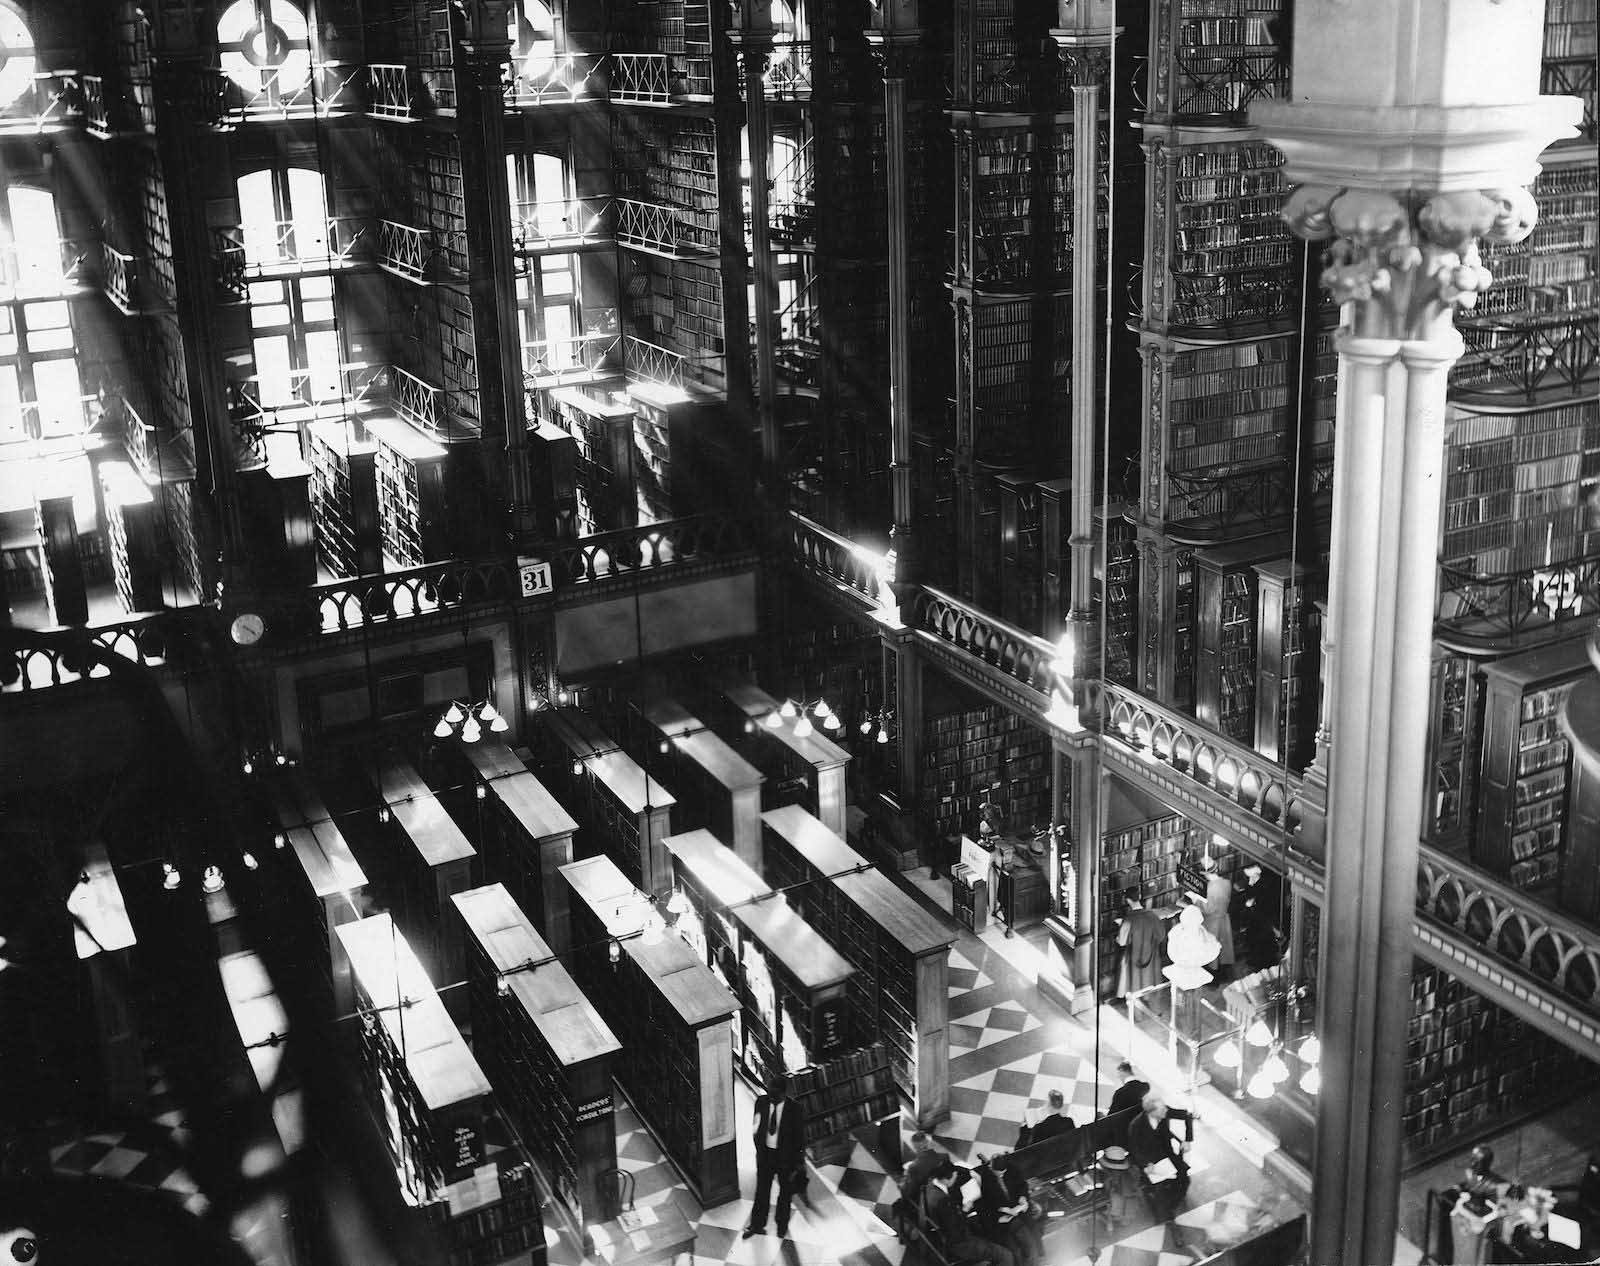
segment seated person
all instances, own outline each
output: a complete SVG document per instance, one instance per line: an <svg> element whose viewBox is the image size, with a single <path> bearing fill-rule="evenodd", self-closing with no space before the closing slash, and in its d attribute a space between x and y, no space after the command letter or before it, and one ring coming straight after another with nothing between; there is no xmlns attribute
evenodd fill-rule
<svg viewBox="0 0 1600 1266"><path fill-rule="evenodd" d="M1043 1239L1039 1224L1043 1213L1030 1201L1026 1180L1008 1166L1008 1158L1002 1156L981 1162L976 1171L980 1184L976 1210L980 1230L985 1238L1010 1250L1021 1266L1037 1266L1042 1261Z"/></svg>
<svg viewBox="0 0 1600 1266"><path fill-rule="evenodd" d="M920 1206L925 1187L932 1173L948 1159L944 1153L935 1148L932 1138L922 1130L911 1135L912 1157L904 1164L899 1185L900 1197L894 1208L901 1243L905 1242L905 1226L911 1217L911 1211ZM954 1182L957 1189L964 1182L968 1171L960 1169Z"/></svg>
<svg viewBox="0 0 1600 1266"><path fill-rule="evenodd" d="M1123 1061L1118 1065L1118 1071L1123 1079L1122 1083L1113 1094L1106 1115L1115 1115L1119 1112L1140 1107L1144 1097L1152 1089L1149 1083L1137 1077L1131 1062Z"/></svg>
<svg viewBox="0 0 1600 1266"><path fill-rule="evenodd" d="M1058 1135L1074 1135L1078 1127L1066 1110L1063 1092L1052 1088L1047 1095L1046 1114L1029 1128L1027 1141L1030 1145Z"/></svg>
<svg viewBox="0 0 1600 1266"><path fill-rule="evenodd" d="M1170 1160L1177 1172L1177 1181L1187 1182L1189 1167L1184 1155L1186 1144L1179 1141L1170 1129L1171 1120L1189 1120L1189 1113L1172 1113L1160 1093L1147 1093L1141 1103L1141 1112L1129 1124L1127 1148L1131 1162L1143 1171L1164 1160Z"/></svg>
<svg viewBox="0 0 1600 1266"><path fill-rule="evenodd" d="M945 1255L952 1258L963 1258L990 1266L1016 1266L1016 1260L1010 1250L980 1236L968 1220L963 1208L961 1196L955 1191L957 1166L945 1157L931 1175L923 1194L924 1210L936 1233Z"/></svg>

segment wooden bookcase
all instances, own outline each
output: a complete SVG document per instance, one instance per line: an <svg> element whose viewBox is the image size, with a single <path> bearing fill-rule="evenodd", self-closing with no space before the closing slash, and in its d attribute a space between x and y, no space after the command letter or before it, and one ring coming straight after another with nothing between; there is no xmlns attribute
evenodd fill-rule
<svg viewBox="0 0 1600 1266"><path fill-rule="evenodd" d="M572 889L576 978L623 1045L617 1074L633 1103L704 1208L738 1198L736 1139L742 1124L735 1114L732 1023L740 1004L682 938L666 932L654 939L637 934L653 907L608 857L592 857L566 865L560 872Z"/></svg>
<svg viewBox="0 0 1600 1266"><path fill-rule="evenodd" d="M791 1075L791 1095L805 1111L805 1139L817 1164L845 1161L854 1145L850 1132L870 1123L879 1126L875 1136L876 1152L892 1169L900 1158L900 1100L885 1044L880 1043L862 1047Z"/></svg>
<svg viewBox="0 0 1600 1266"><path fill-rule="evenodd" d="M1284 20L1282 0L1175 0L1159 9L1153 22L1168 21L1176 25L1173 53L1172 112L1192 120L1241 121L1250 100L1286 94L1290 67L1273 38L1270 24Z"/></svg>
<svg viewBox="0 0 1600 1266"><path fill-rule="evenodd" d="M1116 944L1118 924L1124 913L1122 894L1129 889L1137 889L1147 909L1180 907L1186 886L1182 872L1186 854L1201 844L1208 833L1177 814L1137 824L1102 836L1101 847L1101 890L1097 927L1100 991L1106 998L1114 994L1119 950Z"/></svg>
<svg viewBox="0 0 1600 1266"><path fill-rule="evenodd" d="M764 774L672 698L659 697L645 701L628 716L640 718L633 730L642 731L631 745L651 774L675 789L674 825L680 832L702 827L730 845L738 857L758 873L761 868L761 840L760 817Z"/></svg>
<svg viewBox="0 0 1600 1266"><path fill-rule="evenodd" d="M255 952L235 951L219 956L218 969L223 991L239 1038L238 1059L248 1064L259 1096L252 1107L243 1110L260 1122L261 1137L274 1137L285 1158L300 1150L306 1142L303 1096L299 1079L285 1061L284 1039L291 1033L288 1018L269 974ZM264 1118L272 1123L272 1136L266 1136Z"/></svg>
<svg viewBox="0 0 1600 1266"><path fill-rule="evenodd" d="M948 951L956 937L943 921L937 920L803 808L791 805L763 813L766 875L776 887L801 886L788 893L789 902L856 970L850 993L853 1014L864 1038L886 1044L897 1085L910 1103L917 1123L925 1129L945 1119L949 1112Z"/></svg>
<svg viewBox="0 0 1600 1266"><path fill-rule="evenodd" d="M676 891L682 893L692 909L678 916L677 931L742 1003L741 1021L734 1032L736 1063L756 1086L763 1086L770 1072L791 1072L839 1053L852 1031L847 993L854 969L751 869L709 831L697 830L668 837L665 843L675 862Z"/></svg>
<svg viewBox="0 0 1600 1266"><path fill-rule="evenodd" d="M336 931L341 924L357 919L366 895L367 879L310 779L299 771L278 775L271 790L280 831L295 860L292 866L270 867L267 874L283 881L287 888L277 905L281 913L300 925L293 930L307 934L316 946L315 962L326 983L335 1015L348 1013L354 1003L349 964Z"/></svg>
<svg viewBox="0 0 1600 1266"><path fill-rule="evenodd" d="M444 985L464 978L464 943L459 922L447 916L451 895L474 886L477 852L415 769L404 759L391 755L380 759L374 780L391 820L381 824L375 842L363 855L369 870L395 902L400 924L415 945L432 978ZM465 1011L455 992L449 996L452 1014Z"/></svg>
<svg viewBox="0 0 1600 1266"><path fill-rule="evenodd" d="M542 736L543 767L560 793L563 802L580 816L585 851L598 851L613 859L625 875L656 895L664 894L670 885L672 868L660 841L671 832L672 811L677 798L647 772L589 717L575 707L542 711L536 716Z"/></svg>
<svg viewBox="0 0 1600 1266"><path fill-rule="evenodd" d="M452 901L467 931L473 1048L493 1082L498 1100L525 1144L544 1161L552 1187L579 1225L602 1219L609 1203L602 1186L606 1172L617 1165L612 1076L622 1046L560 962L550 960L552 951L502 884L494 884L454 895Z"/></svg>
<svg viewBox="0 0 1600 1266"><path fill-rule="evenodd" d="M87 590L79 548L79 542L73 496L37 498L35 524L41 546L42 574L47 607L52 622L57 625L80 625L88 622Z"/></svg>
<svg viewBox="0 0 1600 1266"><path fill-rule="evenodd" d="M1304 723L1303 697L1316 693L1320 631L1309 569L1286 558L1257 564L1256 678L1254 735L1256 749L1271 760L1286 762L1291 769L1301 769L1309 762L1314 736L1314 705L1311 726Z"/></svg>
<svg viewBox="0 0 1600 1266"><path fill-rule="evenodd" d="M366 428L375 443L375 465L383 552L399 568L415 567L451 556L443 503L446 492L446 448L398 417L370 420Z"/></svg>
<svg viewBox="0 0 1600 1266"><path fill-rule="evenodd" d="M496 741L482 740L476 743L456 745L484 791L481 815L481 843L487 873L501 880L521 908L529 912L546 938L563 951L571 944L566 885L558 881L558 868L574 859L574 838L579 824L508 747Z"/></svg>
<svg viewBox="0 0 1600 1266"><path fill-rule="evenodd" d="M345 577L372 574L382 571L382 517L379 510L376 467L377 445L371 440L355 437L353 426L341 420L309 423L304 430L306 457L311 470L310 501L319 559L333 576Z"/></svg>
<svg viewBox="0 0 1600 1266"><path fill-rule="evenodd" d="M1006 828L1020 834L1036 824L1048 824L1051 791L1049 739L1020 717L996 704L930 718L925 722L921 787L926 827L936 839L977 831L979 807L989 798L1004 811Z"/></svg>
<svg viewBox="0 0 1600 1266"><path fill-rule="evenodd" d="M1245 746L1254 746L1256 722L1257 571L1254 564L1279 557L1288 550L1288 538L1275 536L1195 551L1196 642L1198 651L1195 716Z"/></svg>
<svg viewBox="0 0 1600 1266"><path fill-rule="evenodd" d="M1038 480L1030 475L1018 472L999 475L996 480L1000 493L1000 612L1005 620L1031 632L1043 632L1043 592L1042 491Z"/></svg>
<svg viewBox="0 0 1600 1266"><path fill-rule="evenodd" d="M841 838L846 832L849 752L817 731L803 737L795 733L795 722L786 721L774 729L766 720L779 711L780 703L753 683L739 677L723 676L709 683L699 700L703 713L718 732L764 774L763 803L769 808L792 802L799 803Z"/></svg>
<svg viewBox="0 0 1600 1266"><path fill-rule="evenodd" d="M554 388L542 394L550 411L550 420L574 437L576 451L575 476L579 537L638 523L630 433L634 419L631 407L591 396L577 388Z"/></svg>
<svg viewBox="0 0 1600 1266"><path fill-rule="evenodd" d="M1471 756L1478 750L1477 737L1478 713L1472 702L1479 692L1473 679L1477 665L1467 657L1436 647L1433 662L1431 755L1435 776L1434 797L1425 826L1434 842L1449 843L1463 838L1470 824L1477 770Z"/></svg>
<svg viewBox="0 0 1600 1266"><path fill-rule="evenodd" d="M1583 640L1574 640L1486 664L1480 802L1472 859L1517 887L1543 887L1559 881L1565 860L1572 761L1571 746L1560 727L1558 714L1561 702L1574 683L1593 671Z"/></svg>
<svg viewBox="0 0 1600 1266"><path fill-rule="evenodd" d="M651 381L630 382L627 391L633 410L634 476L641 512L654 522L704 509L727 500L728 481L739 466L725 439L716 402L703 394Z"/></svg>
<svg viewBox="0 0 1600 1266"><path fill-rule="evenodd" d="M1096 554L1100 597L1105 613L1104 670L1108 679L1126 685L1134 684L1138 650L1138 547L1136 530L1126 517L1128 505L1118 502L1096 508L1097 538L1105 543Z"/></svg>

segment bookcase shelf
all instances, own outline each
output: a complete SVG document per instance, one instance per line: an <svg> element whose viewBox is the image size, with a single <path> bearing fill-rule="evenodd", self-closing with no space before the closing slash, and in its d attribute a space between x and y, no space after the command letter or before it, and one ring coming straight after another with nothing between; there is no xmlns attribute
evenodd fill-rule
<svg viewBox="0 0 1600 1266"><path fill-rule="evenodd" d="M1291 769L1301 769L1310 761L1314 726L1305 723L1306 716L1316 717L1315 696L1319 680L1320 623L1311 586L1312 574L1306 566L1283 558L1255 565L1257 604L1255 661L1256 665L1254 747L1273 761L1286 762Z"/></svg>
<svg viewBox="0 0 1600 1266"><path fill-rule="evenodd" d="M594 857L567 864L560 872L572 888L576 979L622 1044L618 1075L632 1102L705 1208L738 1197L736 1138L740 1124L734 1110L732 1021L740 1004L680 936L665 934L653 940L637 934L650 906L608 858ZM617 945L615 962L608 946Z"/></svg>
<svg viewBox="0 0 1600 1266"><path fill-rule="evenodd" d="M491 1078L502 1110L511 1118L523 1143L544 1161L553 1188L580 1224L603 1219L607 1199L602 1187L605 1171L617 1166L611 1071L622 1046L560 962L550 962L551 951L502 884L494 884L454 895L455 913L466 926L474 1051Z"/></svg>
<svg viewBox="0 0 1600 1266"><path fill-rule="evenodd" d="M1118 956L1117 930L1124 913L1122 894L1129 889L1137 890L1147 908L1171 908L1180 905L1184 884L1180 872L1187 854L1201 846L1208 833L1179 815L1169 815L1105 834L1101 842L1101 892L1097 923L1099 972L1101 995L1109 997L1115 992Z"/></svg>
<svg viewBox="0 0 1600 1266"><path fill-rule="evenodd" d="M341 421L313 422L305 427L305 455L311 471L310 501L319 558L333 576L347 577L371 574L382 571L382 541L376 467L377 445L355 435L351 425ZM397 479L397 472L390 472L390 481Z"/></svg>
<svg viewBox="0 0 1600 1266"><path fill-rule="evenodd" d="M851 1011L863 1040L881 1041L887 1049L896 1084L912 1105L916 1121L924 1128L945 1118L949 1110L948 953L955 936L805 810L791 805L763 813L766 878L777 887L790 888L789 900L811 926L855 968L849 992Z"/></svg>
<svg viewBox="0 0 1600 1266"><path fill-rule="evenodd" d="M1473 704L1479 690L1473 680L1474 664L1465 657L1436 647L1434 657L1432 718L1433 722L1432 747L1435 787L1430 817L1431 838L1440 843L1452 843L1463 837L1470 819L1475 764L1468 755L1477 751L1476 731L1477 711Z"/></svg>
<svg viewBox="0 0 1600 1266"><path fill-rule="evenodd" d="M919 804L928 830L935 839L977 832L979 809L989 799L1004 813L1005 829L1019 835L1050 821L1051 787L1050 744L1047 736L997 704L925 719Z"/></svg>
<svg viewBox="0 0 1600 1266"><path fill-rule="evenodd" d="M1108 679L1126 685L1134 684L1138 649L1138 547L1136 530L1126 517L1127 507L1123 502L1097 508L1097 535L1104 543L1100 556L1099 597L1105 612L1104 670Z"/></svg>
<svg viewBox="0 0 1600 1266"><path fill-rule="evenodd" d="M900 1099L891 1070L887 1048L881 1043L865 1046L791 1075L791 1095L805 1111L805 1140L818 1164L850 1148L849 1132L868 1124L880 1124L879 1141L888 1145L884 1159L892 1166L899 1154Z"/></svg>
<svg viewBox="0 0 1600 1266"><path fill-rule="evenodd" d="M1560 727L1558 711L1570 687L1593 670L1580 639L1485 664L1485 702L1480 805L1473 859L1518 888L1543 887L1560 879L1567 845L1568 802L1572 769L1571 746Z"/></svg>
<svg viewBox="0 0 1600 1266"><path fill-rule="evenodd" d="M1235 741L1251 747L1256 745L1257 602L1259 577L1255 564L1285 556L1290 545L1286 536L1272 536L1194 552L1198 656L1195 716Z"/></svg>

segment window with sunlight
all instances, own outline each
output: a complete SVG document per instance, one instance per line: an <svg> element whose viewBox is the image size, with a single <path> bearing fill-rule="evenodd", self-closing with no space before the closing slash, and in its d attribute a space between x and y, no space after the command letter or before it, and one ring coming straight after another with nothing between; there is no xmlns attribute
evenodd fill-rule
<svg viewBox="0 0 1600 1266"><path fill-rule="evenodd" d="M32 86L37 67L33 38L21 11L9 0L0 0L0 108L8 107L18 101Z"/></svg>
<svg viewBox="0 0 1600 1266"><path fill-rule="evenodd" d="M292 93L309 83L311 65L309 27L304 13L287 0L236 0L217 21L218 45L223 73L250 95Z"/></svg>
<svg viewBox="0 0 1600 1266"><path fill-rule="evenodd" d="M536 82L549 76L556 68L555 47L555 24L552 10L541 0L515 0L510 8L509 36L512 46L513 64L519 77Z"/></svg>

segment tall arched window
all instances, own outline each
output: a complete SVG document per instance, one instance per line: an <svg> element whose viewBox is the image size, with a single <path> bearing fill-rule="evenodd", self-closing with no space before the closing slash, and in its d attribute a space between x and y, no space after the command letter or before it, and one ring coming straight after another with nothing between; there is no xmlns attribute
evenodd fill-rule
<svg viewBox="0 0 1600 1266"><path fill-rule="evenodd" d="M33 38L22 14L10 0L0 0L0 108L10 106L31 88L37 67Z"/></svg>
<svg viewBox="0 0 1600 1266"><path fill-rule="evenodd" d="M218 19L218 42L222 71L249 95L291 93L303 87L309 81L311 64L309 27L304 13L288 0L237 0Z"/></svg>
<svg viewBox="0 0 1600 1266"><path fill-rule="evenodd" d="M518 76L532 81L543 79L555 69L555 23L553 13L544 0L514 0L509 12L509 36L511 41L513 65Z"/></svg>
<svg viewBox="0 0 1600 1266"><path fill-rule="evenodd" d="M580 273L576 254L546 251L529 257L517 280L520 335L526 362L557 368L570 368L578 354L576 339L582 329L581 318ZM514 212L532 236L548 239L573 233L572 217L583 213L572 198L571 170L563 156L538 150L526 155L507 155L507 175Z"/></svg>

